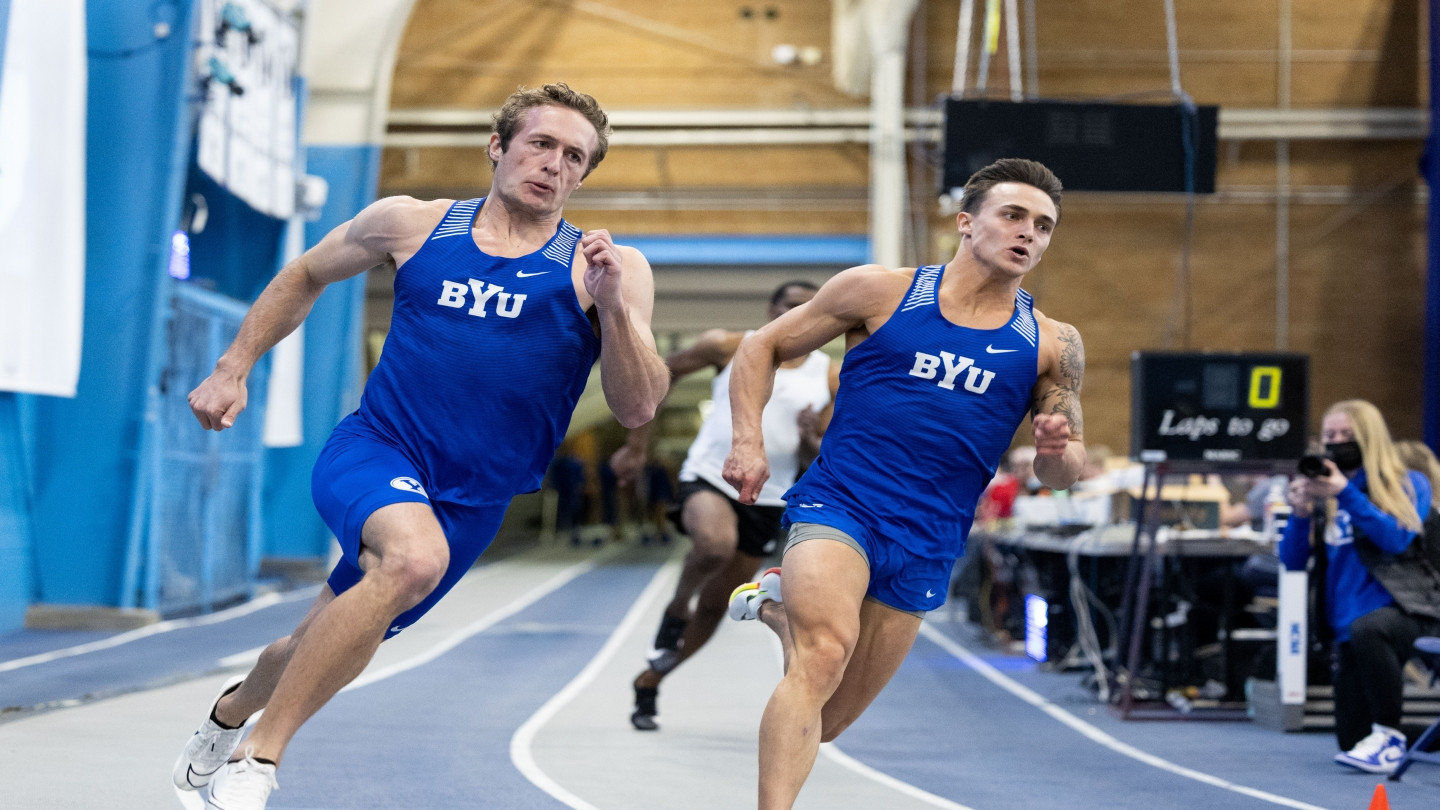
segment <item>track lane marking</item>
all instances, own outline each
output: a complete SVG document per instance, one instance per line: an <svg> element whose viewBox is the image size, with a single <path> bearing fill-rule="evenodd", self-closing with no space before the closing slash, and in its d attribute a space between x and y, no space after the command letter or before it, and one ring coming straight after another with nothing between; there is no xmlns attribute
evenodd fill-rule
<svg viewBox="0 0 1440 810"><path fill-rule="evenodd" d="M1306 810L1326 810L1325 808L1234 783L1212 775L1176 764L1123 742L1079 718L1030 689L1011 679L955 641L937 630L922 624L921 634L947 652L996 685L1093 741L1115 752L1156 768L1209 785L1282 806Z"/></svg>
<svg viewBox="0 0 1440 810"><path fill-rule="evenodd" d="M26 657L0 662L0 672L5 672L84 654L112 648L144 638L185 628L210 625L247 615L268 607L313 596L318 593L319 586L312 586L283 594L270 593L228 609L198 617L163 621L96 641Z"/></svg>

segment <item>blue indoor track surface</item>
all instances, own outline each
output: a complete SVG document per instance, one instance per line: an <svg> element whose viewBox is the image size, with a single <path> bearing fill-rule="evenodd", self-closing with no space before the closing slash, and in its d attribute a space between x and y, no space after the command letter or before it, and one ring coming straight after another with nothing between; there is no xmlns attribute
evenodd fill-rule
<svg viewBox="0 0 1440 810"><path fill-rule="evenodd" d="M755 806L758 720L780 674L779 644L759 622L724 622L709 645L661 686L659 732L639 732L630 727L631 689L678 573L680 548L613 545L603 548L537 547L478 565L432 613L382 646L368 669L301 728L283 757L271 810L449 809L717 810ZM1277 733L1248 722L1124 721L1082 684L1085 672L1042 672L1032 661L982 644L978 632L945 607L929 616L908 659L869 710L832 745L823 746L797 810L1013 810L1017 808L1316 808L1365 810L1382 778L1338 767L1331 733ZM225 677L248 671L263 644L289 633L313 601L314 588L203 621L183 620L143 635L23 631L0 639L0 808L181 808L170 782L170 766ZM1384 788L1394 810L1440 809L1440 767L1420 764Z"/></svg>

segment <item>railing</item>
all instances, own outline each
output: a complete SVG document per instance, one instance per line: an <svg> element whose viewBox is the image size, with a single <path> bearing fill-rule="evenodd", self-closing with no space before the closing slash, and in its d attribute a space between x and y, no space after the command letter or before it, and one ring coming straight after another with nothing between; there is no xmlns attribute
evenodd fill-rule
<svg viewBox="0 0 1440 810"><path fill-rule="evenodd" d="M169 615L208 611L251 594L258 571L262 535L260 504L264 462L262 435L268 361L259 362L247 381L248 407L232 428L219 432L202 430L190 410L186 395L210 373L216 360L234 338L248 306L243 303L182 282L174 282L164 328L163 355L141 441L138 484L122 600Z"/></svg>

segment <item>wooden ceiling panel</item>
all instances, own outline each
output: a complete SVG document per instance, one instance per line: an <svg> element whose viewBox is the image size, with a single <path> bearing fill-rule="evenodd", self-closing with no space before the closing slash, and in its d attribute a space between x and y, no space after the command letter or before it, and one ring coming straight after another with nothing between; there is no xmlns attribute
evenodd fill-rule
<svg viewBox="0 0 1440 810"><path fill-rule="evenodd" d="M649 0L419 0L402 42L393 87L393 106L492 109L518 86L563 79L614 109L827 108L865 105L831 87L830 0L716 3L688 0L659 5ZM1217 178L1220 194L1197 205L1189 282L1182 291L1189 325L1177 323L1174 283L1184 241L1184 207L1175 197L1073 194L1045 263L1027 283L1042 310L1079 328L1087 344L1087 440L1124 451L1128 442L1129 354L1136 348L1184 347L1251 350L1273 349L1276 335L1276 143L1267 140L1221 142ZM1290 348L1312 354L1316 409L1345 396L1364 396L1379 404L1399 436L1418 428L1418 334L1425 268L1424 206L1416 203L1419 141L1294 141L1290 147ZM861 191L868 183L868 149L851 147L616 147L566 211L578 225L607 227L619 234L866 233L869 225ZM1423 4L1409 0L1292 0L1289 104L1294 108L1418 107L1426 100ZM1155 0L1036 0L1040 93L1050 98L1164 100L1170 88L1163 5ZM1218 0L1177 4L1181 85L1198 102L1232 108L1270 108L1282 105L1280 0ZM390 149L384 154L381 187L389 193L448 189L482 194L491 174L480 149ZM924 87L906 97L922 104L950 90L959 0L929 0L915 29L920 52L910 66L924 76ZM954 218L937 214L926 169L911 174L928 232L919 237L931 262L954 251ZM777 66L769 54L779 42L822 49L817 66ZM988 78L993 96L1009 94L1004 37ZM730 210L751 191L768 199L752 210ZM675 329L704 315L670 313ZM707 193L717 197L713 210L699 210Z"/></svg>
<svg viewBox="0 0 1440 810"><path fill-rule="evenodd" d="M779 189L790 187L851 189L868 185L868 148L862 144L821 146L682 147L662 148L638 147L613 147L601 165L583 182L583 192L682 188ZM491 178L491 168L483 150L476 148L385 149L382 160L383 186L389 190L487 187Z"/></svg>
<svg viewBox="0 0 1440 810"><path fill-rule="evenodd" d="M1357 59L1343 62L1299 63L1293 67L1292 106L1298 108L1416 107L1424 103L1422 87L1413 62L1406 68L1392 63Z"/></svg>
<svg viewBox="0 0 1440 810"><path fill-rule="evenodd" d="M517 87L562 79L598 98L607 107L785 106L795 104L830 106L854 102L831 87L828 57L816 65L777 65L770 54L777 43L820 48L823 55L829 55L829 3L805 0L726 4L683 2L660 5L641 0L536 0L523 4L484 1L422 0L416 6L399 51L391 104L398 107L493 107Z"/></svg>
<svg viewBox="0 0 1440 810"><path fill-rule="evenodd" d="M1276 147L1274 141L1222 141L1217 147L1216 186L1219 190L1275 184L1276 179Z"/></svg>
<svg viewBox="0 0 1440 810"><path fill-rule="evenodd" d="M566 218L581 227L604 227L618 234L640 235L673 234L845 234L865 233L869 216L864 212L793 211L760 215L749 211L635 210L588 210L576 204L566 209Z"/></svg>
<svg viewBox="0 0 1440 810"><path fill-rule="evenodd" d="M1312 353L1319 373L1314 374L1313 400L1317 409L1343 398L1362 397L1379 404L1397 437L1414 437L1418 433L1421 374L1424 278L1413 269L1424 266L1424 209L1415 205L1374 205L1358 211L1340 228L1333 227L1334 210L1321 207L1296 209L1293 220L1292 329L1295 344Z"/></svg>
<svg viewBox="0 0 1440 810"><path fill-rule="evenodd" d="M1331 186L1348 188L1360 196L1394 193L1414 199L1413 193L1420 184L1419 159L1424 144L1419 141L1378 141L1338 141L1296 142L1291 144L1291 184L1297 186Z"/></svg>
<svg viewBox="0 0 1440 810"><path fill-rule="evenodd" d="M1305 50L1382 51L1398 57L1403 51L1415 56L1418 50L1422 3L1390 0L1348 0L1348 2L1298 2L1293 4L1292 35L1294 49Z"/></svg>

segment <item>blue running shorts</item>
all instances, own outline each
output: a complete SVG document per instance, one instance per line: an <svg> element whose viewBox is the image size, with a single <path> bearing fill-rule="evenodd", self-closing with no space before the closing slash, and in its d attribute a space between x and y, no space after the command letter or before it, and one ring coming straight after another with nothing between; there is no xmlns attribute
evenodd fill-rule
<svg viewBox="0 0 1440 810"><path fill-rule="evenodd" d="M426 598L391 621L385 637L390 638L419 619L453 587L491 543L503 519L508 504L476 506L429 500L416 467L397 449L363 427L356 429L342 423L323 447L312 473L312 496L318 512L338 540L342 554L327 582L337 596L359 582L365 573L359 566L362 530L366 521L378 509L395 503L412 502L429 504L447 539L450 550L449 565L439 584Z"/></svg>
<svg viewBox="0 0 1440 810"><path fill-rule="evenodd" d="M785 550L800 542L826 536L812 524L834 528L838 536L829 538L855 548L865 558L871 572L867 597L898 610L920 615L941 607L946 600L954 560L935 560L915 555L899 543L889 538L877 537L867 525L848 511L832 503L802 507L792 502L786 510L783 522L790 534Z"/></svg>

